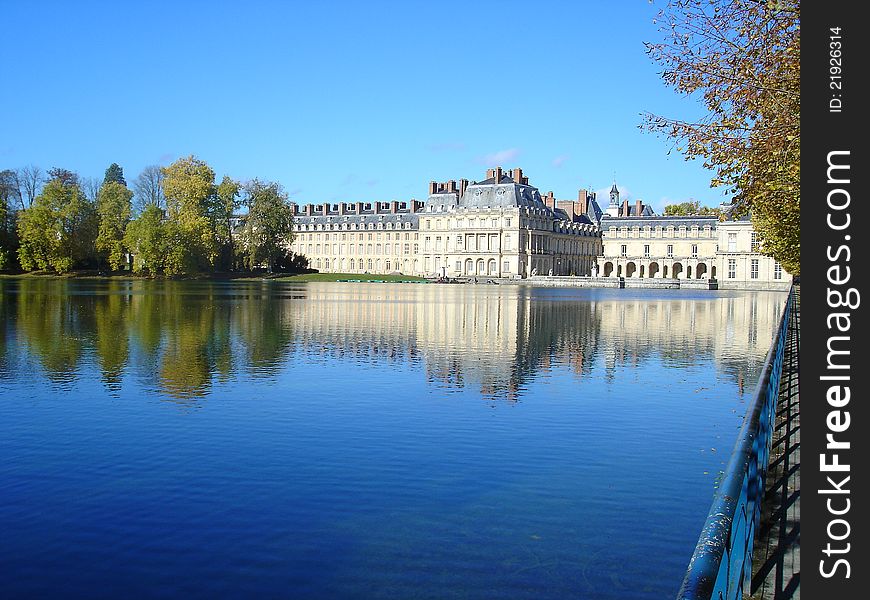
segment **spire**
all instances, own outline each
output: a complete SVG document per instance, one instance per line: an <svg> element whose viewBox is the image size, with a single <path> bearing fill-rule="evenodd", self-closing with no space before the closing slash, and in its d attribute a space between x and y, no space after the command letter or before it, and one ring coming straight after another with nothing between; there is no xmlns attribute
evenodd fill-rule
<svg viewBox="0 0 870 600"><path fill-rule="evenodd" d="M610 205L615 206L619 204L619 191L615 182L614 183L610 192Z"/></svg>

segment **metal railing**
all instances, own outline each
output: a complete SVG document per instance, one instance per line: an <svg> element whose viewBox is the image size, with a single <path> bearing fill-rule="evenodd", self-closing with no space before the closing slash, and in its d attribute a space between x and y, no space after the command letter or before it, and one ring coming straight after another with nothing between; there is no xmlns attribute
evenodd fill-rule
<svg viewBox="0 0 870 600"><path fill-rule="evenodd" d="M765 361L764 369L755 391L754 398L743 424L722 481L708 516L678 595L678 600L741 600L752 575L752 554L754 538L761 514L761 504L765 491L765 480L773 434L778 396L790 316L794 303L795 291L792 287L782 314L776 335Z"/></svg>

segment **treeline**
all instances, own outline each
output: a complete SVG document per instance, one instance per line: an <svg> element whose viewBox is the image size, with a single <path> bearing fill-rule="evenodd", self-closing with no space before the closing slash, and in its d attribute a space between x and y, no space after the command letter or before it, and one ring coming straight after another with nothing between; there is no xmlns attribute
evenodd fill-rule
<svg viewBox="0 0 870 600"><path fill-rule="evenodd" d="M108 167L102 180L85 179L67 169L53 168L44 173L37 167L0 171L0 270L46 271L61 274L77 269L126 270L146 276L171 276L221 272L249 272L257 270L296 270L306 267L305 258L291 255L293 213L287 196L280 184L256 179L243 183L226 176L217 184L214 170L202 160L190 155L166 167L148 166L129 187L122 169L116 162Z"/></svg>
<svg viewBox="0 0 870 600"><path fill-rule="evenodd" d="M664 216L711 216L722 217L722 211L719 207L714 208L703 206L696 200L691 200L683 203L669 205L665 206L664 212Z"/></svg>

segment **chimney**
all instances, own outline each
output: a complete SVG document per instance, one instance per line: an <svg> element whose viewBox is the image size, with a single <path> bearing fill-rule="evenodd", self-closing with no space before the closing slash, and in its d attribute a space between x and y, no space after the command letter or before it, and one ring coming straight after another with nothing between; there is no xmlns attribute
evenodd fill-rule
<svg viewBox="0 0 870 600"><path fill-rule="evenodd" d="M457 189L455 180L451 180L449 181L448 182L447 191L450 192L456 192Z"/></svg>
<svg viewBox="0 0 870 600"><path fill-rule="evenodd" d="M643 204L642 200L639 199L636 201L635 216L642 216Z"/></svg>
<svg viewBox="0 0 870 600"><path fill-rule="evenodd" d="M562 210L566 213L568 220L573 222L575 217L575 202L568 200L562 200L560 201L556 201L556 207Z"/></svg>
<svg viewBox="0 0 870 600"><path fill-rule="evenodd" d="M496 167L494 177L495 175L495 183L499 183L503 175L503 171L501 166L497 166L499 167Z"/></svg>
<svg viewBox="0 0 870 600"><path fill-rule="evenodd" d="M345 214L346 206L347 206L345 202L341 202L338 206L338 213L339 215L343 215Z"/></svg>
<svg viewBox="0 0 870 600"><path fill-rule="evenodd" d="M312 216L313 215L314 205L310 204L306 204L304 207L304 214L308 216Z"/></svg>
<svg viewBox="0 0 870 600"><path fill-rule="evenodd" d="M324 216L328 214L330 209L330 204L328 203L324 203L322 206L323 216L324 214Z"/></svg>
<svg viewBox="0 0 870 600"><path fill-rule="evenodd" d="M363 203L361 202L356 202L355 205L356 214L362 214L363 210Z"/></svg>
<svg viewBox="0 0 870 600"><path fill-rule="evenodd" d="M394 200L390 202L390 213L394 214L398 212L399 204L399 202Z"/></svg>
<svg viewBox="0 0 870 600"><path fill-rule="evenodd" d="M460 198L464 196L466 190L470 182L466 179L460 179L459 184L459 196Z"/></svg>
<svg viewBox="0 0 870 600"><path fill-rule="evenodd" d="M624 200L622 204L622 209L621 216L628 217L629 215L629 209L628 200Z"/></svg>
<svg viewBox="0 0 870 600"><path fill-rule="evenodd" d="M422 211L423 208L425 203L423 201L419 201L415 199L412 199L411 204L411 211L415 213L418 212Z"/></svg>
<svg viewBox="0 0 870 600"><path fill-rule="evenodd" d="M580 215L587 214L588 212L588 198L586 189L580 189L578 195L578 210Z"/></svg>
<svg viewBox="0 0 870 600"><path fill-rule="evenodd" d="M486 179L496 178L495 177L495 169L487 169L486 175Z"/></svg>
<svg viewBox="0 0 870 600"><path fill-rule="evenodd" d="M521 184L523 183L523 178L522 169L517 167L511 171L511 177L516 183Z"/></svg>
<svg viewBox="0 0 870 600"><path fill-rule="evenodd" d="M551 210L555 210L555 202L554 193L550 190L543 199L546 206L548 206Z"/></svg>
<svg viewBox="0 0 870 600"><path fill-rule="evenodd" d="M429 195L431 195L437 193L437 182L433 181L430 181L429 186Z"/></svg>

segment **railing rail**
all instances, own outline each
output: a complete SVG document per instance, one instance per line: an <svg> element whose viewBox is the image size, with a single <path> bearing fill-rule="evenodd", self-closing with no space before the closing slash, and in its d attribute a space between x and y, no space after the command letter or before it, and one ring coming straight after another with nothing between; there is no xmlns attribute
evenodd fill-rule
<svg viewBox="0 0 870 600"><path fill-rule="evenodd" d="M755 390L754 398L743 424L722 481L709 513L677 598L681 600L741 600L752 573L752 553L754 536L760 520L761 504L765 490L765 479L775 423L776 408L790 316L794 304L795 290L792 286L782 314L776 336L767 355L763 371Z"/></svg>

